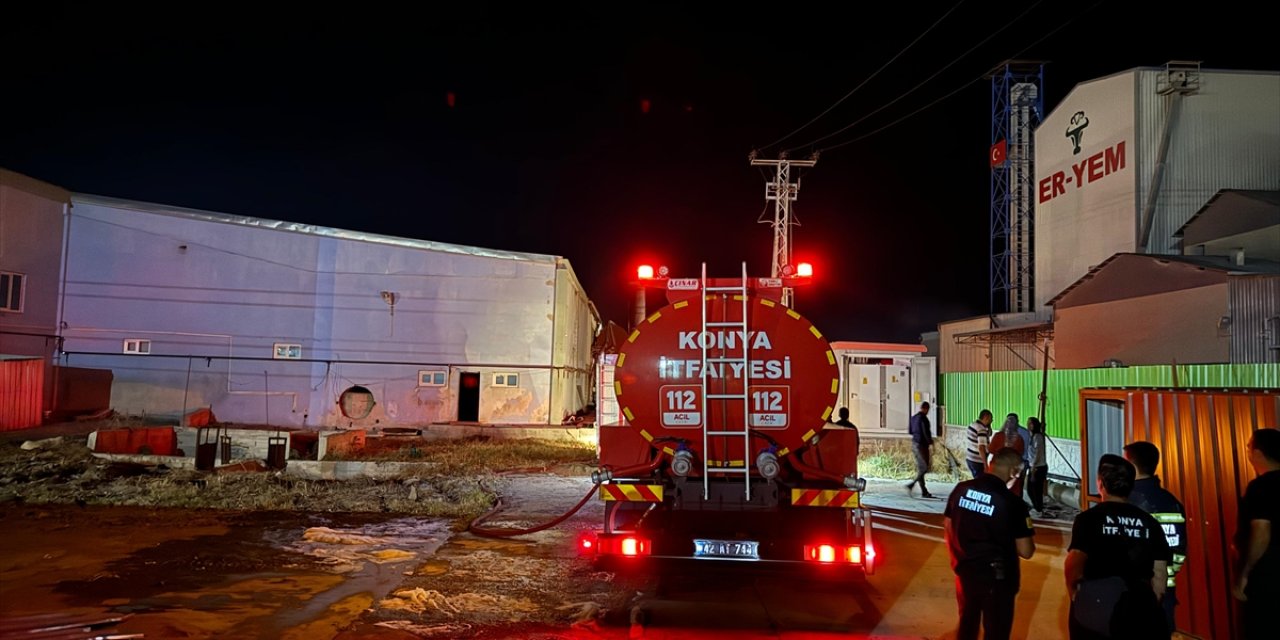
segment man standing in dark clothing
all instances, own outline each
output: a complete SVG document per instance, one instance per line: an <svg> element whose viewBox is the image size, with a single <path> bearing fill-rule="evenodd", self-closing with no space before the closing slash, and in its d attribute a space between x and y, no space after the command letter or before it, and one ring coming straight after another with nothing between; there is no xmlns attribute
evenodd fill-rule
<svg viewBox="0 0 1280 640"><path fill-rule="evenodd" d="M977 639L980 621L986 640L1009 639L1014 617L1014 601L1020 585L1019 558L1031 558L1035 550L1031 521L1025 503L1007 488L1007 484L1021 469L1023 461L1017 450L1006 448L994 453L990 470L976 479L959 483L952 492L945 510L944 529L956 582L960 616L957 640Z"/></svg>
<svg viewBox="0 0 1280 640"><path fill-rule="evenodd" d="M848 429L852 429L856 430L857 428L849 419L850 413L848 407L842 407L837 411L839 418L834 424Z"/></svg>
<svg viewBox="0 0 1280 640"><path fill-rule="evenodd" d="M1280 601L1280 536L1274 532L1274 525L1280 518L1280 430L1268 428L1255 430L1249 444L1249 460L1258 476L1249 483L1239 509L1239 523L1235 544L1241 563L1233 593L1243 604L1243 639L1276 638L1275 608Z"/></svg>
<svg viewBox="0 0 1280 640"><path fill-rule="evenodd" d="M1171 493L1163 488L1156 472L1160 456L1159 449L1151 442L1140 441L1124 446L1124 457L1136 467L1136 480L1128 501L1152 515L1160 524L1172 553L1172 560L1167 566L1167 577L1166 590L1162 603L1170 633L1176 629L1175 617L1176 597L1176 577L1186 559L1187 544L1185 511L1181 502Z"/></svg>
<svg viewBox="0 0 1280 640"><path fill-rule="evenodd" d="M842 407L837 411L839 418L833 425L840 428L853 431L853 449L855 453L860 452L860 437L857 427L849 419L850 413L848 407ZM855 463L853 472L856 476L856 463L857 457L855 457Z"/></svg>
<svg viewBox="0 0 1280 640"><path fill-rule="evenodd" d="M1069 549L1064 568L1067 589L1072 599L1069 616L1069 633L1072 640L1107 638L1130 640L1166 640L1169 636L1160 602L1167 584L1167 565L1172 555L1161 526L1151 515L1127 501L1136 480L1135 467L1120 456L1105 453L1100 459L1096 475L1098 488L1104 501L1078 515L1073 524Z"/></svg>
<svg viewBox="0 0 1280 640"><path fill-rule="evenodd" d="M917 469L917 476L906 487L908 494L911 494L914 485L919 483L922 497L927 498L935 497L928 492L925 482L925 474L929 471L931 464L931 446L933 442L933 437L928 412L931 405L927 402L923 402L918 412L911 417L909 424L909 434L911 435L913 452Z"/></svg>

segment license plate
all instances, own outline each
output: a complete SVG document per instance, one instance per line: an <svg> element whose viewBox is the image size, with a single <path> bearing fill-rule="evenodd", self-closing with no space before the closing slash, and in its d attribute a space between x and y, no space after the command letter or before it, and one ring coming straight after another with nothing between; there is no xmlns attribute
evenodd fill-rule
<svg viewBox="0 0 1280 640"><path fill-rule="evenodd" d="M695 557L710 558L759 559L758 552L758 541L736 541L695 539Z"/></svg>

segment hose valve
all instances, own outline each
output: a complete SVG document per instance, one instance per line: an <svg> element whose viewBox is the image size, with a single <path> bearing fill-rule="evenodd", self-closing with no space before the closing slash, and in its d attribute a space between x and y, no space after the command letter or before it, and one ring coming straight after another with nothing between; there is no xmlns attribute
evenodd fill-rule
<svg viewBox="0 0 1280 640"><path fill-rule="evenodd" d="M671 470L674 475L678 477L686 477L693 471L693 453L685 445L681 444L672 456L671 465Z"/></svg>
<svg viewBox="0 0 1280 640"><path fill-rule="evenodd" d="M771 480L779 476L781 471L781 467L776 452L776 447L771 447L760 452L756 459L756 467L761 476Z"/></svg>

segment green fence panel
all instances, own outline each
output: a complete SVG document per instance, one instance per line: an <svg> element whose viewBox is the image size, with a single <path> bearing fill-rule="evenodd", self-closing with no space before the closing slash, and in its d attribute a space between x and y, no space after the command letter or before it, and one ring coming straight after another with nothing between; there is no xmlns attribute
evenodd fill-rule
<svg viewBox="0 0 1280 640"><path fill-rule="evenodd" d="M1280 388L1280 364L1238 364L1234 365L1178 365L1142 366L1049 371L1045 405L1045 419L1048 435L1059 438L1079 439L1079 389L1101 387ZM972 422L982 409L990 409L995 416L993 427L999 427L1008 413L1017 413L1025 426L1027 416L1039 415L1039 397L1044 381L1044 371L1002 371L994 372L943 373L941 401L946 409L945 421L952 425L966 425Z"/></svg>

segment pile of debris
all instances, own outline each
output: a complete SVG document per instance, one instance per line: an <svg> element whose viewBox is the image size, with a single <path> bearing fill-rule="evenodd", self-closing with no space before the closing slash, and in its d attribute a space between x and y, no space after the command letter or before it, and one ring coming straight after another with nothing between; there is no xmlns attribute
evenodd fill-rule
<svg viewBox="0 0 1280 640"><path fill-rule="evenodd" d="M589 403L574 413L566 416L562 421L562 425L581 426L594 426L596 419L596 408L593 403Z"/></svg>

